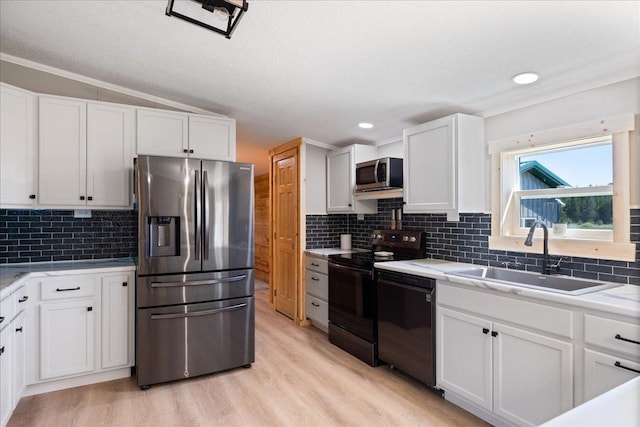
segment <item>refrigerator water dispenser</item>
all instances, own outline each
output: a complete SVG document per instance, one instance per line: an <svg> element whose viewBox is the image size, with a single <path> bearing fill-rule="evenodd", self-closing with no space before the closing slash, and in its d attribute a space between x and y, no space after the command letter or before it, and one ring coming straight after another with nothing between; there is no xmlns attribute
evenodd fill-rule
<svg viewBox="0 0 640 427"><path fill-rule="evenodd" d="M180 256L180 247L179 239L180 227L180 217L166 216L157 216L153 217L148 217L149 257Z"/></svg>

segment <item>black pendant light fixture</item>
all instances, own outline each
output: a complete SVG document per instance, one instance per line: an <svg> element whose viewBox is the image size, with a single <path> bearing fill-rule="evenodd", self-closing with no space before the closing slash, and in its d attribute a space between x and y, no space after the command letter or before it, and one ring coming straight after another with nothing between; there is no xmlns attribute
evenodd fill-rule
<svg viewBox="0 0 640 427"><path fill-rule="evenodd" d="M244 0L168 0L168 4L166 10L166 15L170 16L174 16L223 35L230 40L232 34L241 18L244 12L248 11L248 2Z"/></svg>

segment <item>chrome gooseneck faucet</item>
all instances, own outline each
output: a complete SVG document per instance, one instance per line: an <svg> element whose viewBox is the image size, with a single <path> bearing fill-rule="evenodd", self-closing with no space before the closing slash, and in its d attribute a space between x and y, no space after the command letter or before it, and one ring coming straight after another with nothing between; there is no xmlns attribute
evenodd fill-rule
<svg viewBox="0 0 640 427"><path fill-rule="evenodd" d="M542 274L548 275L551 274L552 268L558 269L559 265L551 266L549 262L548 247L548 229L546 225L542 221L536 220L531 226L528 234L523 244L527 246L532 246L533 242L533 237L535 229L539 224L543 230L543 265Z"/></svg>

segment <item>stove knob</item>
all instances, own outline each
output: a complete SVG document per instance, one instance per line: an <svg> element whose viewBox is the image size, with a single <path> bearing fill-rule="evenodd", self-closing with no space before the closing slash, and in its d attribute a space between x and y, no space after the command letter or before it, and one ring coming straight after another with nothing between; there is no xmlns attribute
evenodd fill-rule
<svg viewBox="0 0 640 427"><path fill-rule="evenodd" d="M414 236L410 237L410 241L411 243L415 243L417 241L416 237L412 237Z"/></svg>
<svg viewBox="0 0 640 427"><path fill-rule="evenodd" d="M372 233L370 237L372 239L376 239L376 234L374 234Z"/></svg>
<svg viewBox="0 0 640 427"><path fill-rule="evenodd" d="M383 239L383 236L381 234L377 234L379 235L376 235L376 239L381 240Z"/></svg>
<svg viewBox="0 0 640 427"><path fill-rule="evenodd" d="M405 242L409 241L409 237L407 236L403 236L402 241Z"/></svg>

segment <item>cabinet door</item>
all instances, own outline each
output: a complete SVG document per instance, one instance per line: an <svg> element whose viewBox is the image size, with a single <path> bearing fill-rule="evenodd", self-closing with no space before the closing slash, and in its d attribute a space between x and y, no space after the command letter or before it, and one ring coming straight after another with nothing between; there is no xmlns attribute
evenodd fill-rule
<svg viewBox="0 0 640 427"><path fill-rule="evenodd" d="M494 413L518 425L539 425L572 408L573 402L573 353L571 344L541 335L495 323L492 332L497 335L493 338L494 372Z"/></svg>
<svg viewBox="0 0 640 427"><path fill-rule="evenodd" d="M135 284L129 282L129 277L126 273L117 275L102 277L102 331L101 335L102 343L101 347L102 355L101 368L105 369L128 364L129 346L130 305L129 294L130 287Z"/></svg>
<svg viewBox="0 0 640 427"><path fill-rule="evenodd" d="M29 92L17 89L4 85L0 85L0 205L7 206L30 206L34 204L36 196L34 174L35 152L35 95Z"/></svg>
<svg viewBox="0 0 640 427"><path fill-rule="evenodd" d="M585 371L584 384L585 394L584 399L586 401L614 388L640 375L640 363L635 362L625 359L607 354L585 349Z"/></svg>
<svg viewBox="0 0 640 427"><path fill-rule="evenodd" d="M41 379L45 379L90 372L94 370L94 338L95 334L94 325L95 299L76 300L50 303L42 303L40 307L40 365Z"/></svg>
<svg viewBox="0 0 640 427"><path fill-rule="evenodd" d="M354 212L354 200L353 191L355 183L355 176L353 158L353 148L343 150L327 154L327 212Z"/></svg>
<svg viewBox="0 0 640 427"><path fill-rule="evenodd" d="M87 206L129 207L129 196L130 190L129 177L133 162L131 150L133 135L133 121L134 109L130 107L122 107L114 105L88 103L87 111Z"/></svg>
<svg viewBox="0 0 640 427"><path fill-rule="evenodd" d="M457 209L456 126L455 116L450 116L403 131L404 159L403 165L404 171L404 212L434 212Z"/></svg>
<svg viewBox="0 0 640 427"><path fill-rule="evenodd" d="M13 389L12 385L13 367L13 343L12 324L0 330L0 425L6 425L9 417L13 409Z"/></svg>
<svg viewBox="0 0 640 427"><path fill-rule="evenodd" d="M10 326L14 334L13 386L14 403L16 403L24 392L26 385L26 312L22 311Z"/></svg>
<svg viewBox="0 0 640 427"><path fill-rule="evenodd" d="M67 99L39 97L39 205L74 206L86 204L86 103Z"/></svg>
<svg viewBox="0 0 640 427"><path fill-rule="evenodd" d="M146 109L137 109L137 154L143 154L176 157L186 157L188 153L188 115L183 113Z"/></svg>
<svg viewBox="0 0 640 427"><path fill-rule="evenodd" d="M492 345L490 333L491 322L477 317L438 307L437 312L437 337L436 380L437 386L454 393L488 410L492 410Z"/></svg>
<svg viewBox="0 0 640 427"><path fill-rule="evenodd" d="M235 161L236 157L236 137L235 120L226 118L219 118L203 116L189 116L189 127L188 131L189 149L189 156L204 159Z"/></svg>

